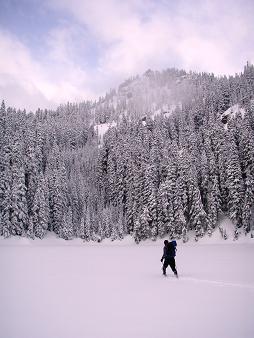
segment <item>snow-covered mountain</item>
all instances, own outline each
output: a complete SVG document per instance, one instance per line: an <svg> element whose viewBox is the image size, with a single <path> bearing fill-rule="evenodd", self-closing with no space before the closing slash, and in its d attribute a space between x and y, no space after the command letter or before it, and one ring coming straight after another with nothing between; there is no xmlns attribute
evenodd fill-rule
<svg viewBox="0 0 254 338"><path fill-rule="evenodd" d="M149 70L142 75L131 78L119 85L118 89L111 90L105 97L99 99L94 106L93 111L96 117L100 122L104 122L109 119L118 119L125 115L132 119L138 119L147 116L153 117L161 113L169 114L179 106L181 108L183 102L188 102L191 98L195 89L192 80L195 79L196 75L188 74L184 71L180 71L175 69L168 69L168 70L161 72Z"/></svg>
<svg viewBox="0 0 254 338"><path fill-rule="evenodd" d="M173 69L158 72L149 70L145 74L129 79L97 101L62 105L56 111L38 110L34 115L1 106L0 115L0 162L0 235L7 237L13 235L43 238L47 230L55 232L59 236L66 239L80 237L86 240L120 239L127 235L132 235L137 243L143 240L168 237L181 239L186 243L192 234L198 240L207 234L212 235L220 224L221 217L228 217L234 224L234 239L243 234L254 236L254 67L248 63L241 74L228 77L219 77L206 73L200 74ZM222 237L227 237L224 230L219 227Z"/></svg>

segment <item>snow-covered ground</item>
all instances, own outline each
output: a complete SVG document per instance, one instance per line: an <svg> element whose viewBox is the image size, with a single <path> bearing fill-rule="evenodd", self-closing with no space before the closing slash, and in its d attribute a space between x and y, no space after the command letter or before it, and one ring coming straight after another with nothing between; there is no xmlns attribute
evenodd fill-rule
<svg viewBox="0 0 254 338"><path fill-rule="evenodd" d="M94 126L94 129L98 136L100 146L103 142L103 138L105 134L108 130L110 127L114 127L116 126L116 122L112 121L111 123L106 123L98 124Z"/></svg>
<svg viewBox="0 0 254 338"><path fill-rule="evenodd" d="M198 243L190 242L186 244L179 243L176 260L180 278L175 279L169 270L166 278L162 276L160 259L162 252L162 241L143 243L137 246L128 238L122 242L93 244L84 243L80 240L68 241L51 238L42 241L12 238L7 240L0 239L0 337L7 338L165 338L173 337L190 338L254 338L254 270L253 266L254 256L254 240L242 241L221 241L217 243L206 241Z"/></svg>

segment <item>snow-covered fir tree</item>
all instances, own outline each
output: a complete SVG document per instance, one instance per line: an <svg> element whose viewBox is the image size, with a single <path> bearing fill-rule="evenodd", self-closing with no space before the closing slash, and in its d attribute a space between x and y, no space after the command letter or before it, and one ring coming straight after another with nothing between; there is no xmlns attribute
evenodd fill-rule
<svg viewBox="0 0 254 338"><path fill-rule="evenodd" d="M63 219L60 225L59 226L59 231L58 229L59 237L60 237L66 240L68 240L72 239L74 235L73 228L72 211L70 205L67 210L64 214L63 217Z"/></svg>
<svg viewBox="0 0 254 338"><path fill-rule="evenodd" d="M22 235L28 226L28 208L26 194L27 188L25 182L25 174L24 161L22 155L23 150L22 145L22 135L18 133L14 136L14 141L12 147L12 158L11 156L12 165L11 169L12 173L11 201L11 213L10 217L11 225L11 233L14 235Z"/></svg>
<svg viewBox="0 0 254 338"><path fill-rule="evenodd" d="M38 184L33 203L32 214L32 224L33 222L34 235L39 238L42 239L45 235L48 228L49 220L48 195L48 191L47 182L42 173L39 176L38 180Z"/></svg>

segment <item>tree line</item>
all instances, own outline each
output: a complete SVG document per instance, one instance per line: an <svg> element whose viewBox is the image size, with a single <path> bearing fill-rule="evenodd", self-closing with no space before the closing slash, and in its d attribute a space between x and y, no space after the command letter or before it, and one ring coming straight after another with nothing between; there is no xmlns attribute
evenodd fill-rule
<svg viewBox="0 0 254 338"><path fill-rule="evenodd" d="M191 232L197 240L206 233L210 235L219 224L220 215L227 215L235 225L235 239L241 232L254 234L253 216L254 176L254 66L248 63L242 73L229 77L219 77L206 73L188 73L173 69L162 72L147 71L143 78L134 78L121 85L117 93L113 91L97 101L62 105L54 111L38 109L34 114L1 105L0 118L0 236L23 236L43 238L48 230L54 232L61 238L70 239L77 237L87 240L120 239L130 233L137 243L148 238L155 239L159 237L181 238L186 242ZM95 124L116 121L116 126L110 128L104 136L103 143L99 144ZM175 109L169 113L167 109L172 101L172 96L177 97ZM221 229L222 236L226 238L227 234ZM155 106L159 113L154 114Z"/></svg>

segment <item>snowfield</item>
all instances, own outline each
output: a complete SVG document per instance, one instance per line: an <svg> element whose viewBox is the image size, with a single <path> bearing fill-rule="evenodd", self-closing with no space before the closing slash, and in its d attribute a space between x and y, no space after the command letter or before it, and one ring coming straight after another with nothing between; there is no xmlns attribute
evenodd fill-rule
<svg viewBox="0 0 254 338"><path fill-rule="evenodd" d="M179 243L176 260L180 278L176 279L168 269L168 277L162 277L160 258L162 254L163 241L147 242L137 245L129 239L116 243L105 242L98 244L82 243L81 240L67 241L49 238L42 241L12 238L7 240L0 239L0 338L7 338L164 338L254 338L254 319L254 239L245 242L222 241L215 243L205 241L198 243L191 242L186 244Z"/></svg>

